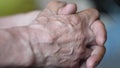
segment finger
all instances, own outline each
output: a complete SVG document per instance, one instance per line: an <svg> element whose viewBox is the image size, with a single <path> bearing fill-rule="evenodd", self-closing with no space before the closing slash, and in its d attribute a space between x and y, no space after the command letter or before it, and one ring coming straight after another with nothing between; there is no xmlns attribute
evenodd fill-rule
<svg viewBox="0 0 120 68"><path fill-rule="evenodd" d="M88 48L86 50L86 54L83 60L81 60L80 64L80 68L86 68L86 62L87 60L86 59L91 55L92 49Z"/></svg>
<svg viewBox="0 0 120 68"><path fill-rule="evenodd" d="M102 59L105 53L105 49L104 44L106 40L106 32L104 24L99 20L98 20L94 22L93 23L91 26L91 28L95 36L95 41L92 42L95 42L95 46L92 46L93 51L92 52L91 56L88 58L87 63L87 68L94 68Z"/></svg>
<svg viewBox="0 0 120 68"><path fill-rule="evenodd" d="M82 20L86 21L90 26L95 20L99 18L99 13L96 9L90 8L92 9L87 9L80 12L78 12L78 13Z"/></svg>
<svg viewBox="0 0 120 68"><path fill-rule="evenodd" d="M79 67L82 68L86 68L86 63L85 62Z"/></svg>
<svg viewBox="0 0 120 68"><path fill-rule="evenodd" d="M72 4L67 4L66 2L58 1L52 1L49 3L48 4L45 10L45 12L46 10L48 14L52 14L50 13L54 14L72 14L76 13L77 9L77 8L76 4L70 3ZM50 9L50 12L49 11Z"/></svg>
<svg viewBox="0 0 120 68"><path fill-rule="evenodd" d="M67 3L66 2L58 1L52 1L50 2L49 2L46 8L47 9L49 9L52 13L57 14L59 9L65 6L66 6Z"/></svg>
<svg viewBox="0 0 120 68"><path fill-rule="evenodd" d="M94 46L92 47L93 51L91 54L91 55L88 59L86 64L87 68L95 68L96 65L99 64L99 63L102 59L105 53L105 47L103 46Z"/></svg>
<svg viewBox="0 0 120 68"><path fill-rule="evenodd" d="M105 42L107 38L107 35L105 27L103 23L99 20L95 21L91 26L91 28L93 32L95 35L95 41L93 42L96 42L96 45L100 45L100 46L104 45Z"/></svg>

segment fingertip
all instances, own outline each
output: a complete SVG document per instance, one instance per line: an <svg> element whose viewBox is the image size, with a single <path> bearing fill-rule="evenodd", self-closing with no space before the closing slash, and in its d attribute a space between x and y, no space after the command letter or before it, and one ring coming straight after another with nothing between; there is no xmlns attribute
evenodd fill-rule
<svg viewBox="0 0 120 68"><path fill-rule="evenodd" d="M69 4L68 4L64 7L60 9L59 8L58 14L64 14L62 15L69 14L75 14L77 10L77 5L73 3Z"/></svg>
<svg viewBox="0 0 120 68"><path fill-rule="evenodd" d="M88 59L86 64L87 68L95 68L96 64L97 66L96 58L95 60L96 56L94 55L92 56Z"/></svg>

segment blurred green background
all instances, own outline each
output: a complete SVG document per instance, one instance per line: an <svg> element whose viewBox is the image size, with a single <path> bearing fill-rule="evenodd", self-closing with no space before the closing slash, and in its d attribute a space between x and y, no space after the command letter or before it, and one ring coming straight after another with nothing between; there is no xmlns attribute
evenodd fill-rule
<svg viewBox="0 0 120 68"><path fill-rule="evenodd" d="M0 16L3 16L15 14L23 12L26 12L36 9L35 0L0 0Z"/></svg>

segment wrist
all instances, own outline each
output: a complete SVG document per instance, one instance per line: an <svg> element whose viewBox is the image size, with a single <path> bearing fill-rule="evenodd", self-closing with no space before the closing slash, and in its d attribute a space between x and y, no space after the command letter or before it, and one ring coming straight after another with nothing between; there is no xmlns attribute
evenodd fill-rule
<svg viewBox="0 0 120 68"><path fill-rule="evenodd" d="M32 50L28 41L28 36L27 29L25 28L12 28L10 29L1 29L0 32L1 41L0 42L0 61L1 59L0 64L0 66L30 66L32 63L34 57L32 56L34 56Z"/></svg>
<svg viewBox="0 0 120 68"><path fill-rule="evenodd" d="M29 30L27 26L22 26L24 27L18 27L18 29L16 29L16 31L18 34L15 34L19 37L19 41L20 43L17 44L20 44L21 42L21 48L22 46L23 51L22 49L23 52L21 53L23 58L21 59L24 60L20 62L24 65L22 66L30 66L34 63L35 57L34 59L34 54L33 49L31 45L30 39ZM13 28L12 30L14 31ZM17 31L18 31L19 32L17 32ZM20 39L21 39L21 40L20 41Z"/></svg>
<svg viewBox="0 0 120 68"><path fill-rule="evenodd" d="M4 66L27 66L32 65L32 64L34 60L34 54L32 50L31 44L29 40L30 36L29 37L29 32L28 28L27 28L29 24L34 23L33 21L36 19L40 12L41 11L35 11L33 12L32 12L25 14L18 15L10 17L8 17L5 19L6 18L2 18L0 19L0 23L3 23L1 24L0 25L0 38L1 36L0 45L0 67L1 65ZM8 21L10 22L6 22L6 20ZM20 22L23 21L25 22Z"/></svg>

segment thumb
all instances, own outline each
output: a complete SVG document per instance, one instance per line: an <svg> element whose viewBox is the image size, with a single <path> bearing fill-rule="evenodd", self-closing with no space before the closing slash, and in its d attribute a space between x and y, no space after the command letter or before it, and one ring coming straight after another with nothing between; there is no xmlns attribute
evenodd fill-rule
<svg viewBox="0 0 120 68"><path fill-rule="evenodd" d="M95 46L91 47L93 48L92 54L91 55L88 59L86 64L87 68L95 68L95 66L97 66L102 59L105 53L105 47L103 46Z"/></svg>

